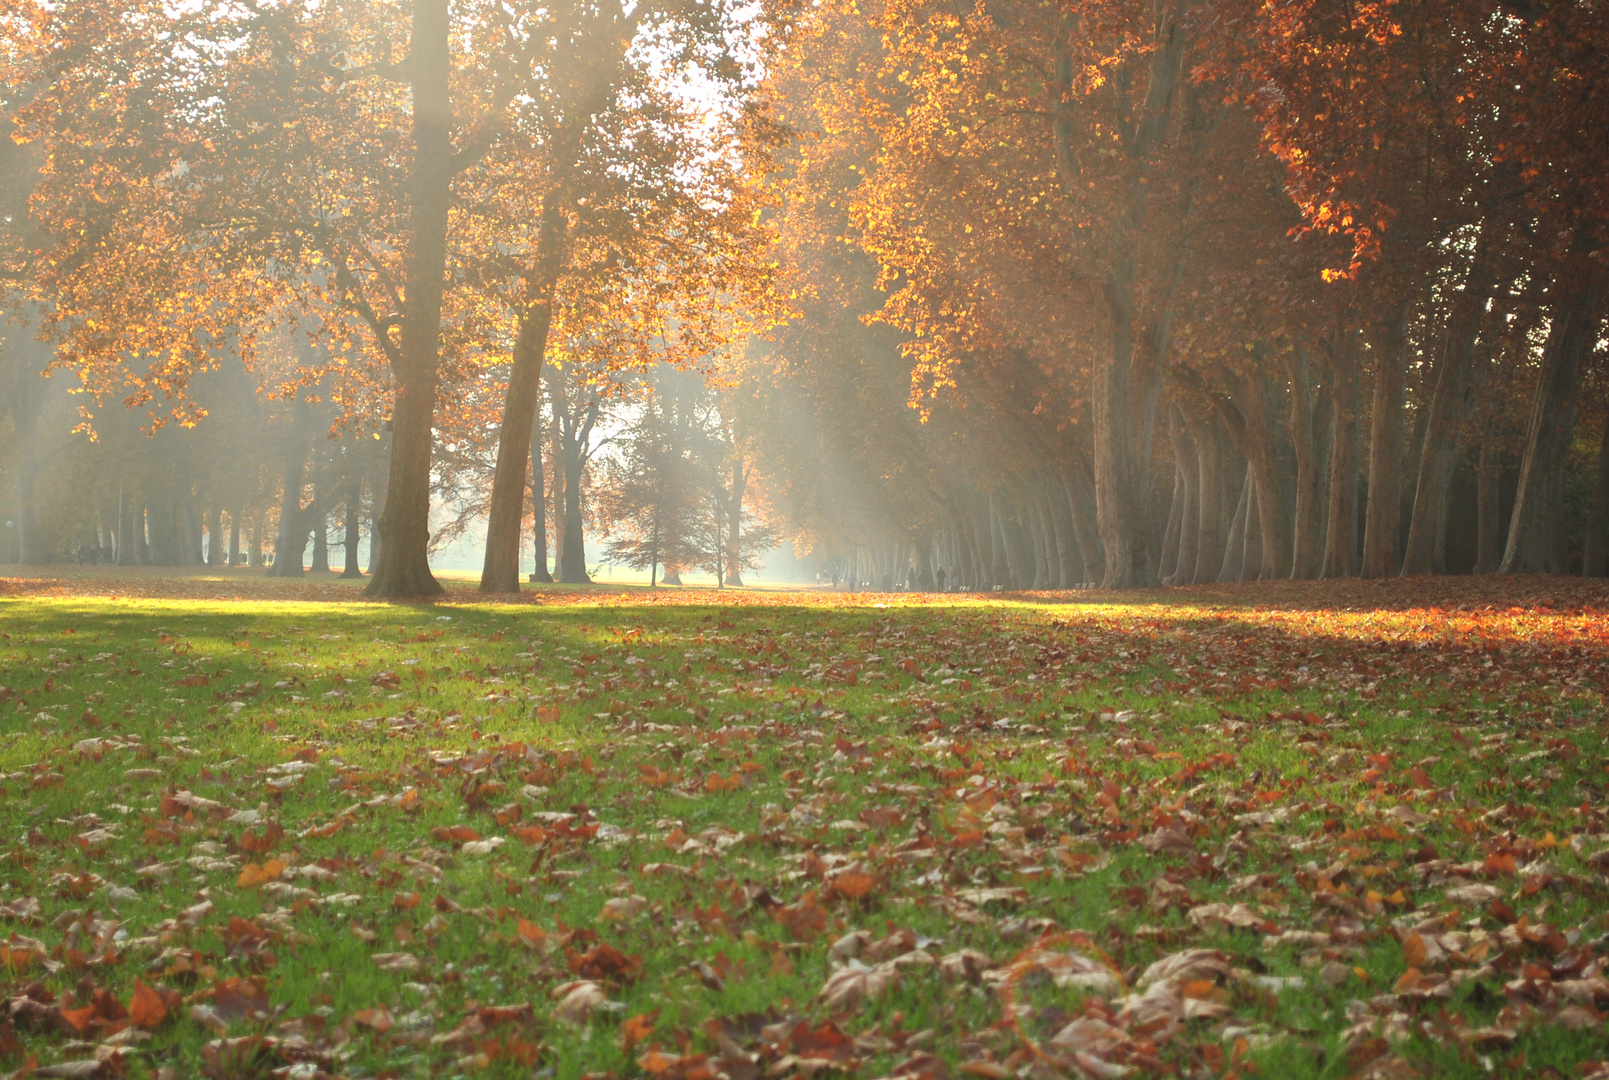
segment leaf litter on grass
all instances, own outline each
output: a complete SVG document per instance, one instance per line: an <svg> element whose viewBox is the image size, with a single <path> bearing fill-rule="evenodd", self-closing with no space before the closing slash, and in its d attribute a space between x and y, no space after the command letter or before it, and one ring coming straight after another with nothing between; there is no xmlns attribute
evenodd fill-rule
<svg viewBox="0 0 1609 1080"><path fill-rule="evenodd" d="M1136 601L739 595L541 593L541 606L118 602L62 594L0 601L4 893L0 893L0 1069L41 1076L636 1075L677 1078L1052 1076L1475 1076L1499 1068L1566 1077L1603 1069L1605 982L1604 635L1590 591L1506 604L1466 593L1390 609L1373 586L1259 605L1223 593Z"/></svg>

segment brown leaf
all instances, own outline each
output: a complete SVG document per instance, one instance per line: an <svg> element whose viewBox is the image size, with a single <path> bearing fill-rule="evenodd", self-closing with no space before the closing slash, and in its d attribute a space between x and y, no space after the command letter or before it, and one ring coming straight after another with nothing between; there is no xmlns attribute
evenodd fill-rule
<svg viewBox="0 0 1609 1080"><path fill-rule="evenodd" d="M170 989L150 986L137 978L128 1011L130 1024L137 1028L152 1029L160 1025L181 1000L178 992Z"/></svg>

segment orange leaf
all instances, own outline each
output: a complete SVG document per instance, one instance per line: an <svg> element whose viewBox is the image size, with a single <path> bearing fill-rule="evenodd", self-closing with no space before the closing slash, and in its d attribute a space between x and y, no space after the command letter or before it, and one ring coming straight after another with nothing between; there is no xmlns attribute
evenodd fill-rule
<svg viewBox="0 0 1609 1080"><path fill-rule="evenodd" d="M254 888L266 882L277 880L286 869L286 864L280 859L271 859L260 865L251 862L244 866L237 880L237 888Z"/></svg>
<svg viewBox="0 0 1609 1080"><path fill-rule="evenodd" d="M170 1006L168 1001L161 989L152 987L136 978L132 999L129 1006L129 1021L133 1027L151 1029L160 1025L168 1017ZM177 994L173 991L167 991L177 1000Z"/></svg>
<svg viewBox="0 0 1609 1080"><path fill-rule="evenodd" d="M651 1035L661 1010L657 1010L631 1017L623 1022L620 1029L625 1048L628 1052L639 1042Z"/></svg>
<svg viewBox="0 0 1609 1080"><path fill-rule="evenodd" d="M858 871L847 871L834 877L831 884L832 890L849 899L858 899L868 894L878 883L878 879L873 875Z"/></svg>
<svg viewBox="0 0 1609 1080"><path fill-rule="evenodd" d="M444 841L465 843L480 840L480 835L475 830L466 826L437 826L431 829L430 835L435 839Z"/></svg>
<svg viewBox="0 0 1609 1080"><path fill-rule="evenodd" d="M1405 963L1411 968L1420 968L1426 961L1428 954L1428 948L1422 937L1417 933L1411 933L1402 941L1402 952Z"/></svg>
<svg viewBox="0 0 1609 1080"><path fill-rule="evenodd" d="M421 901L421 896L418 892L404 893L399 892L394 895L392 906L398 910L410 910L417 907Z"/></svg>
<svg viewBox="0 0 1609 1080"><path fill-rule="evenodd" d="M521 938L533 945L540 945L547 940L548 936L545 930L523 918L519 918L517 924L517 931Z"/></svg>

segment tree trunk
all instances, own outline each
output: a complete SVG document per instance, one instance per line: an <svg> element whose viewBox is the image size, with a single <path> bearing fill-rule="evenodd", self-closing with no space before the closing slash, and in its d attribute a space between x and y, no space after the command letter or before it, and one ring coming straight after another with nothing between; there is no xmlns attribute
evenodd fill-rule
<svg viewBox="0 0 1609 1080"><path fill-rule="evenodd" d="M43 552L39 550L35 498L35 486L38 473L37 452L37 417L38 379L27 379L23 389L18 390L12 404L16 450L15 472L16 478L16 509L17 563L30 566L43 561Z"/></svg>
<svg viewBox="0 0 1609 1080"><path fill-rule="evenodd" d="M248 567L253 568L261 568L264 561L264 554L262 540L262 521L263 511L259 508L253 513L250 541Z"/></svg>
<svg viewBox="0 0 1609 1080"><path fill-rule="evenodd" d="M345 504L345 514L343 544L345 557L342 578L356 579L363 576L360 566L359 555L362 473L356 468L356 460L351 460L348 465L352 468L352 475L348 482Z"/></svg>
<svg viewBox="0 0 1609 1080"><path fill-rule="evenodd" d="M1598 457L1596 481L1588 516L1583 546L1583 576L1597 578L1609 576L1609 550L1606 546L1606 534L1609 530L1609 416L1606 417L1600 440L1600 451Z"/></svg>
<svg viewBox="0 0 1609 1080"><path fill-rule="evenodd" d="M1084 461L1075 461L1068 472L1063 474L1063 485L1068 497L1077 541L1084 565L1083 583L1098 588L1105 579L1105 554L1098 526L1095 494L1089 469Z"/></svg>
<svg viewBox="0 0 1609 1080"><path fill-rule="evenodd" d="M370 547L369 558L369 575L373 575L381 559L383 544L383 539L379 530L379 522L384 510L385 494L389 487L389 471L391 432L383 428L380 434L380 451L376 459L376 466L379 471L371 487L371 498L369 536Z"/></svg>
<svg viewBox="0 0 1609 1080"><path fill-rule="evenodd" d="M1236 471L1229 460L1231 454L1214 417L1210 414L1200 421L1192 421L1187 413L1186 418L1195 447L1198 464L1197 495L1197 522L1193 572L1188 578L1181 575L1180 584L1207 584L1217 581L1222 569L1233 511L1229 503L1230 478Z"/></svg>
<svg viewBox="0 0 1609 1080"><path fill-rule="evenodd" d="M563 571L560 580L567 584L591 584L585 565L584 540L580 483L591 431L597 418L599 408L595 391L583 419L566 422L562 448L564 455L564 502L562 560ZM670 583L671 573L668 567L663 581Z"/></svg>
<svg viewBox="0 0 1609 1080"><path fill-rule="evenodd" d="M1201 523L1200 452L1193 439L1180 409L1175 405L1170 411L1168 431L1178 469L1179 481L1182 491L1179 526L1170 572L1164 577L1165 583L1175 585L1188 584L1194 579L1199 548Z"/></svg>
<svg viewBox="0 0 1609 1080"><path fill-rule="evenodd" d="M1376 354L1370 437L1369 478L1361 575L1366 578L1390 577L1399 567L1399 531L1401 508L1403 398L1405 385L1407 330L1411 306L1404 300L1395 316L1388 321Z"/></svg>
<svg viewBox="0 0 1609 1080"><path fill-rule="evenodd" d="M1184 471L1176 451L1173 489L1160 549L1159 575L1163 584L1172 584L1177 570L1179 538L1182 534L1182 522L1185 498Z"/></svg>
<svg viewBox="0 0 1609 1080"><path fill-rule="evenodd" d="M1291 572L1291 534L1292 520L1286 496L1277 441L1278 424L1274 417L1271 379L1264 372L1254 372L1247 380L1248 459L1251 463L1256 480L1254 496L1257 509L1256 531L1259 555L1257 563L1246 562L1243 566L1243 577L1265 580L1288 578Z"/></svg>
<svg viewBox="0 0 1609 1080"><path fill-rule="evenodd" d="M228 559L228 566L235 567L241 565L241 521L244 511L243 505L237 503L235 508L230 512L230 529Z"/></svg>
<svg viewBox="0 0 1609 1080"><path fill-rule="evenodd" d="M1267 545L1264 530L1264 502L1261 489L1256 480L1257 469L1252 466L1252 481L1248 487L1248 501L1246 519L1243 529L1244 539L1244 553L1242 561L1240 580L1260 580L1267 565L1266 553Z"/></svg>
<svg viewBox="0 0 1609 1080"><path fill-rule="evenodd" d="M267 574L271 577L303 577L303 557L310 529L306 514L301 505L305 447L299 440L287 458L283 475L279 527L275 542L274 563Z"/></svg>
<svg viewBox="0 0 1609 1080"><path fill-rule="evenodd" d="M1402 575L1425 575L1437 572L1452 480L1458 464L1462 427L1472 412L1476 396L1475 349L1480 323L1495 274L1494 223L1490 217L1483 224L1465 286L1452 303L1433 394L1425 415L1425 428L1403 564Z"/></svg>
<svg viewBox="0 0 1609 1080"><path fill-rule="evenodd" d="M224 566L224 547L221 509L215 503L205 511L205 562L208 567Z"/></svg>
<svg viewBox="0 0 1609 1080"><path fill-rule="evenodd" d="M565 493L565 440L562 415L567 403L562 373L554 369L548 377L551 411L551 439L552 513L554 546L553 577L559 581L564 581ZM666 584L666 577L662 572L660 581Z"/></svg>
<svg viewBox="0 0 1609 1080"><path fill-rule="evenodd" d="M1596 345L1604 295L1604 263L1587 255L1588 244L1582 230L1555 286L1558 299L1550 311L1551 324L1542 354L1541 369L1533 401L1525 450L1521 465L1501 573L1565 573L1565 554L1563 550L1564 466L1574 430L1577 391L1583 361Z"/></svg>
<svg viewBox="0 0 1609 1080"><path fill-rule="evenodd" d="M486 548L480 591L490 593L517 593L519 589L519 544L526 486L525 469L541 395L542 370L552 317L552 302L561 267L566 223L558 199L550 197L544 209L536 243L536 253L513 353L512 369L503 407L497 458L489 504Z"/></svg>
<svg viewBox="0 0 1609 1080"><path fill-rule="evenodd" d="M1481 445L1477 468L1477 558L1473 573L1488 574L1497 572L1502 556L1502 528L1500 510L1500 493L1501 455L1494 442L1489 439Z"/></svg>
<svg viewBox="0 0 1609 1080"><path fill-rule="evenodd" d="M727 501L728 535L727 573L726 584L735 587L744 587L742 572L743 567L741 526L744 500L746 494L747 466L741 453L736 453L732 464L733 474L731 494Z"/></svg>
<svg viewBox="0 0 1609 1080"><path fill-rule="evenodd" d="M400 340L392 361L397 386L393 404L393 440L385 503L378 530L384 543L365 593L372 597L393 598L440 595L444 591L431 573L428 562L432 426L438 379L439 346L453 162L448 0L414 0L407 72L411 90L413 150L408 191L409 236Z"/></svg>
<svg viewBox="0 0 1609 1080"><path fill-rule="evenodd" d="M1292 391L1292 404L1289 429L1296 460L1296 486L1290 575L1293 579L1306 580L1317 578L1322 570L1322 551L1319 521L1321 511L1318 449L1314 426L1314 406L1307 350L1299 344L1285 354L1286 363Z"/></svg>
<svg viewBox="0 0 1609 1080"><path fill-rule="evenodd" d="M1321 576L1326 579L1350 577L1354 572L1353 553L1356 547L1356 531L1358 472L1358 372L1356 366L1355 335L1346 332L1331 355L1332 419L1329 495L1326 534Z"/></svg>
<svg viewBox="0 0 1609 1080"><path fill-rule="evenodd" d="M328 533L328 516L322 508L322 501L315 495L316 512L314 516L312 533L313 537L313 550L310 571L316 573L330 573Z"/></svg>
<svg viewBox="0 0 1609 1080"><path fill-rule="evenodd" d="M1226 541L1224 557L1216 580L1221 583L1233 583L1241 580L1246 548L1246 533L1254 476L1252 468L1248 462Z"/></svg>
<svg viewBox="0 0 1609 1080"><path fill-rule="evenodd" d="M528 580L534 583L552 583L554 579L548 567L546 486L544 476L543 445L542 432L544 426L541 421L539 402L537 412L533 419L530 441L531 483L533 514L533 548L534 568Z"/></svg>

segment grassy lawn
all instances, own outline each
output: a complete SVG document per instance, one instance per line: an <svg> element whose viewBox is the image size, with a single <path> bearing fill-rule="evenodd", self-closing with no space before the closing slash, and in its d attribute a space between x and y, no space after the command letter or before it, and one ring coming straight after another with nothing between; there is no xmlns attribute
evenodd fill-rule
<svg viewBox="0 0 1609 1080"><path fill-rule="evenodd" d="M852 1070L858 1077L1249 1076L1275 1077L1576 1076L1606 1054L1605 693L1609 592L1547 582L1351 585L1005 598L557 589L499 605L460 590L434 606L366 605L345 585L93 575L0 585L0 979L9 1012L0 1034L0 1069L43 1076L643 1076L753 1080Z"/></svg>

